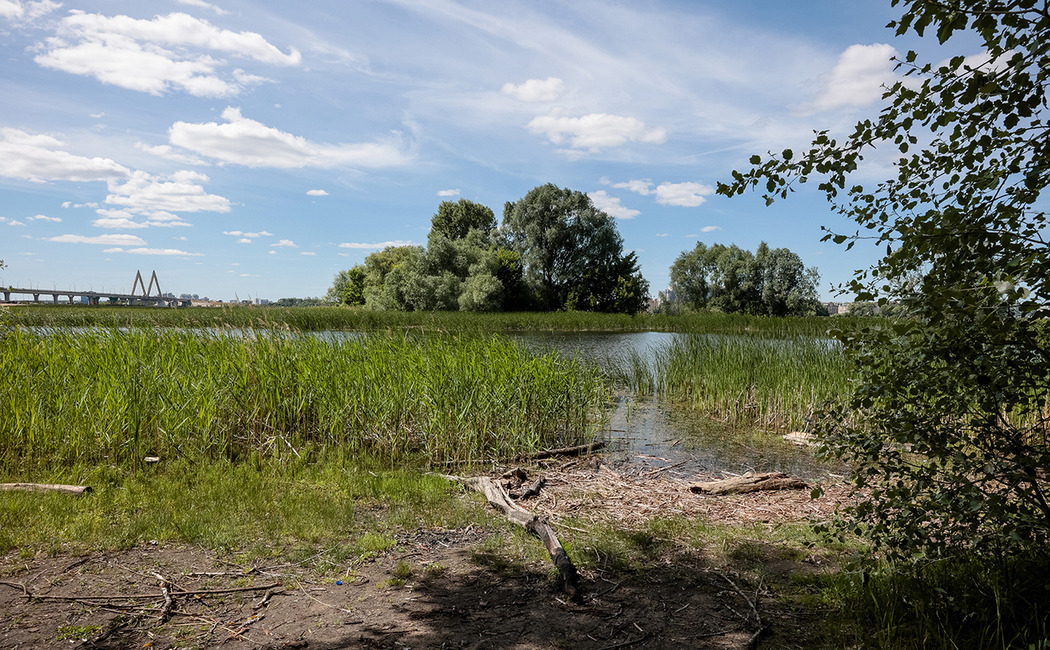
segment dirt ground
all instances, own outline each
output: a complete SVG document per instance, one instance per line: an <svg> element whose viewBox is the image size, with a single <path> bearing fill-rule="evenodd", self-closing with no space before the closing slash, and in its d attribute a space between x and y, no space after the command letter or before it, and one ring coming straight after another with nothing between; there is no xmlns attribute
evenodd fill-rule
<svg viewBox="0 0 1050 650"><path fill-rule="evenodd" d="M656 558L640 571L589 568L581 571L582 599L572 603L563 593L552 565L537 561L509 568L493 549L493 537L507 536L506 529L469 526L458 530L436 529L415 531L398 536L395 548L374 557L346 564L342 572L309 568L317 563L238 565L236 557L194 547L154 544L123 551L74 556L24 558L17 551L0 558L0 648L310 648L570 648L574 650L632 648L803 648L812 646L812 614L791 605L776 592L795 575L823 571L820 558L795 559L763 566L763 579L684 546ZM648 517L679 514L730 523L779 522L826 516L845 492L835 486L816 502L803 490L716 497L691 494L687 482L650 469L628 471L571 464L544 472L548 482L538 499L523 502L530 510L549 518L557 531L560 519L612 520L629 527Z"/></svg>

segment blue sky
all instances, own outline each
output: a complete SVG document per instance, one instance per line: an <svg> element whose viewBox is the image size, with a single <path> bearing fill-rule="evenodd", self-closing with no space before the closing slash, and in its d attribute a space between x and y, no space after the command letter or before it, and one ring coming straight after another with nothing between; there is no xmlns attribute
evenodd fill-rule
<svg viewBox="0 0 1050 650"><path fill-rule="evenodd" d="M872 251L820 242L821 224L852 233L852 226L809 191L766 209L758 195L724 200L712 188L755 153L805 145L815 127L848 133L850 124L877 111L881 86L895 80L889 57L917 44L894 39L884 25L895 16L888 2L863 0L794 3L757 1L313 0L301 3L249 1L0 0L0 257L9 267L0 272L0 285L130 291L136 271L156 271L165 291L228 299L323 296L335 274L389 243L425 243L431 217L442 200L468 199L490 206L500 219L504 204L547 182L589 193L597 205L615 217L627 249L636 251L654 293L667 285L671 262L698 242L788 247L821 272L821 296L874 259ZM865 173L873 179L890 163L875 156Z"/></svg>

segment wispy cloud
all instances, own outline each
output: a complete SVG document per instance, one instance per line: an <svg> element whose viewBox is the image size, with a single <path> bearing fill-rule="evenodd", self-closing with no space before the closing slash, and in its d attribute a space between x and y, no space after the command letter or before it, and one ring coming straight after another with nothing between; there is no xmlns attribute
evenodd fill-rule
<svg viewBox="0 0 1050 650"><path fill-rule="evenodd" d="M171 144L223 162L251 167L293 168L314 167L328 168L341 166L367 168L378 168L405 165L412 157L402 149L400 141L341 144L324 144L311 142L302 137L284 132L243 116L239 108L227 107L221 116L225 122L191 123L177 121L168 129Z"/></svg>
<svg viewBox="0 0 1050 650"><path fill-rule="evenodd" d="M132 246L147 245L144 240L134 235L118 234L110 234L95 236L88 236L69 234L48 238L47 241L62 243L87 244L115 246Z"/></svg>
<svg viewBox="0 0 1050 650"><path fill-rule="evenodd" d="M603 149L622 146L629 142L637 142L659 144L666 141L668 134L666 129L648 127L643 121L633 117L614 115L603 113L594 113L578 117L568 117L553 113L549 115L536 117L529 122L528 127L533 133L545 134L550 142L556 145L562 145L568 138L572 152L597 152Z"/></svg>
<svg viewBox="0 0 1050 650"><path fill-rule="evenodd" d="M437 196L442 197L451 197L460 195L460 189L446 189L444 190L440 190L437 192Z"/></svg>
<svg viewBox="0 0 1050 650"><path fill-rule="evenodd" d="M373 243L342 243L338 244L338 248L357 249L381 249L389 247L418 245L411 241L399 240L390 241Z"/></svg>
<svg viewBox="0 0 1050 650"><path fill-rule="evenodd" d="M530 79L520 84L507 83L503 85L501 92L522 102L551 102L557 100L565 91L564 82L559 78L549 77L545 79Z"/></svg>
<svg viewBox="0 0 1050 650"><path fill-rule="evenodd" d="M306 192L307 196L320 197L329 196L329 194L326 190L322 189L311 189Z"/></svg>

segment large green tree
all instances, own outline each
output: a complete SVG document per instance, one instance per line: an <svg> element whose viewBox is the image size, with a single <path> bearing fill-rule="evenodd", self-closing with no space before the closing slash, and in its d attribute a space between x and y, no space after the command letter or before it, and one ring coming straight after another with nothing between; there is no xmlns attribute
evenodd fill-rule
<svg viewBox="0 0 1050 650"><path fill-rule="evenodd" d="M710 247L700 241L692 250L683 252L674 262L670 270L671 281L679 295L679 299L692 309L712 309L730 313L747 313L759 315L784 316L812 315L819 312L816 286L819 276L815 268L806 269L798 255L786 248L772 249L763 241L755 253L732 245L715 244Z"/></svg>
<svg viewBox="0 0 1050 650"><path fill-rule="evenodd" d="M595 207L589 197L581 192L546 184L532 189L520 200L505 204L501 233L512 250L519 254L524 270L525 280L543 309L554 310L569 308L585 310L636 312L643 308L648 292L648 284L641 275L636 256L623 253L623 242L612 217Z"/></svg>
<svg viewBox="0 0 1050 650"><path fill-rule="evenodd" d="M860 271L848 287L861 299L900 300L914 318L880 324L839 335L859 365L860 380L848 403L819 427L827 450L853 463L856 485L866 496L849 508L855 527L893 557L959 555L995 557L1030 554L1046 559L1050 548L1050 437L1048 407L1050 364L1045 327L1050 285L1045 191L1050 180L1050 5L1044 0L892 0L903 12L890 26L899 34L930 35L949 48L961 32L981 40L985 52L962 50L939 65L924 63L911 50L897 62L904 79L887 89L879 116L861 121L847 137L819 131L808 149L752 157L752 169L736 173L718 191L731 196L759 186L769 203L785 197L800 184L815 180L835 209L861 226L856 234L829 232L828 237L850 246L863 233L887 249L875 267ZM873 152L894 160L895 173L876 185L860 185L853 178Z"/></svg>

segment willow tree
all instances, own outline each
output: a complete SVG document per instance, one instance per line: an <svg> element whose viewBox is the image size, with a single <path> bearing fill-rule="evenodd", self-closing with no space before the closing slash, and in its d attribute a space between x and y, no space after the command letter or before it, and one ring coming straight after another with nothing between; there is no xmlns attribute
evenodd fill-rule
<svg viewBox="0 0 1050 650"><path fill-rule="evenodd" d="M819 130L808 149L752 156L750 169L733 173L732 182L721 184L718 192L731 196L759 187L769 204L786 197L802 183L814 182L836 210L861 226L854 234L828 231L825 238L850 247L858 238L871 237L886 251L874 267L857 272L849 287L861 300L900 301L914 317L839 335L857 362L861 378L848 403L819 425L826 449L856 466L855 485L868 496L849 508L855 530L868 536L880 549L895 558L959 556L998 558L1023 555L1047 559L1050 539L1050 447L1048 443L1050 361L1044 327L1050 283L1045 191L1050 177L1050 131L1047 84L1050 79L1050 8L1045 0L891 0L904 11L890 26L899 35L931 36L951 48L960 34L977 35L985 52L960 51L941 65L922 63L912 50L896 61L901 80L885 90L884 107L876 118L860 121L850 135L840 138ZM874 150L894 157L895 172L876 185L857 184L855 173Z"/></svg>

